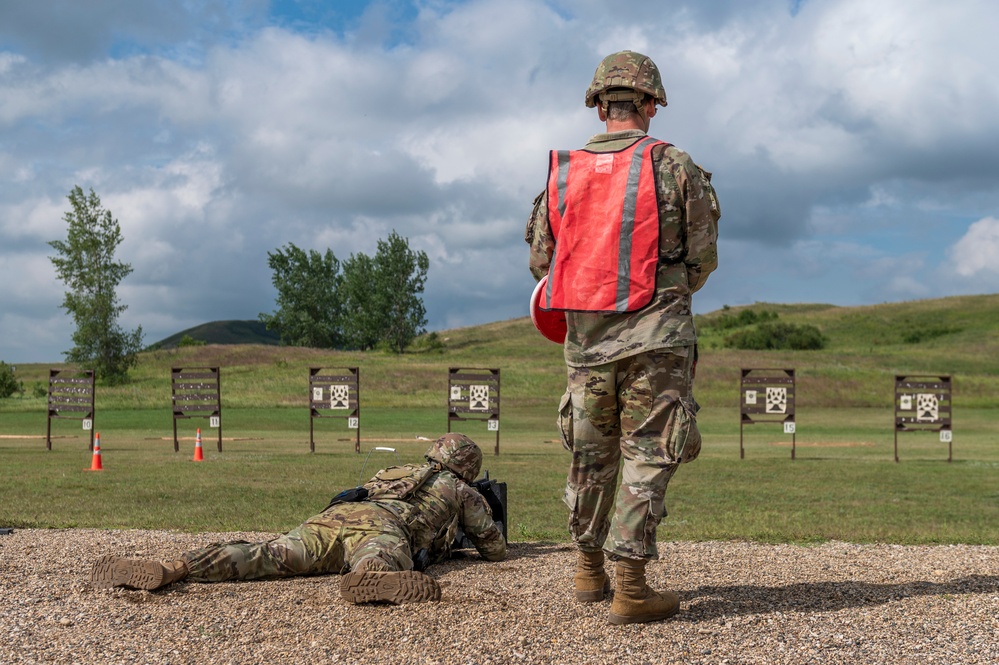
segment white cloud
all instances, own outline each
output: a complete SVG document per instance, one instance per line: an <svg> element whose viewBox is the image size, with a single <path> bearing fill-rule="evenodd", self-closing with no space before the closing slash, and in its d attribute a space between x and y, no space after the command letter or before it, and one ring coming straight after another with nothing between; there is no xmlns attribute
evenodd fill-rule
<svg viewBox="0 0 999 665"><path fill-rule="evenodd" d="M995 217L986 217L975 222L969 226L967 233L948 250L948 255L956 273L963 277L971 277L981 273L999 273L999 220Z"/></svg>
<svg viewBox="0 0 999 665"><path fill-rule="evenodd" d="M337 31L271 26L253 3L208 14L163 4L94 0L94 17L71 11L78 35L66 46L67 25L23 19L27 9L0 8L0 37L8 50L0 56L0 266L0 277L31 274L33 282L0 296L7 334L51 318L60 298L44 243L64 235L65 196L72 186L93 187L123 227L120 258L136 268L120 290L130 321L141 323L153 340L211 318L251 318L274 307L265 253L287 243L337 253L374 252L376 241L395 229L432 258L426 298L432 326L471 324L522 311L531 286L522 234L531 199L543 187L548 149L576 147L602 128L582 97L601 55L624 48L644 50L661 66L670 104L653 120L652 133L678 144L713 173L722 205L722 264L694 307L758 301L817 301L851 304L980 288L991 267L999 205L999 165L992 148L999 139L999 58L990 29L999 19L999 5L970 0L941 4L923 0L831 0L803 3L794 17L785 0L681 0L663 9L594 0L479 0L417 3L417 19L400 26L386 6ZM950 243L957 275L944 280L934 258ZM169 36L149 36L169 8ZM955 220L980 219L961 240ZM109 55L114 34L124 35L129 47Z"/></svg>
<svg viewBox="0 0 999 665"><path fill-rule="evenodd" d="M17 200L6 203L0 203L0 235L12 239L21 239L30 238L46 242L65 235L65 222L61 219L70 206L67 201L56 202L47 198L34 197L23 200Z"/></svg>
<svg viewBox="0 0 999 665"><path fill-rule="evenodd" d="M999 16L999 8L988 3L969 1L950 3L945 9L931 0L887 0L875 3L858 0L809 6L802 16L813 10L821 15L816 31L814 73L824 77L826 86L842 93L843 112L873 123L887 136L921 145L936 145L941 136L940 122L945 118L950 126L943 134L965 130L977 131L983 123L995 127L995 115L988 110L995 107L999 94L995 87L981 83L995 76L994 23Z"/></svg>

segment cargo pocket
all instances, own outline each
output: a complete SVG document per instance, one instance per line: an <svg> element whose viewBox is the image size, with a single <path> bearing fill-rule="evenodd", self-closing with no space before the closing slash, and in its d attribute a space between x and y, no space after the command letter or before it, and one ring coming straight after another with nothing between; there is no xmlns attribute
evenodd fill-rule
<svg viewBox="0 0 999 665"><path fill-rule="evenodd" d="M696 423L696 413L700 409L693 397L686 397L680 399L671 419L667 441L667 452L672 460L679 463L685 463L696 459L700 452L702 439Z"/></svg>
<svg viewBox="0 0 999 665"><path fill-rule="evenodd" d="M578 513L577 505L578 499L578 494L576 490L567 484L563 494L563 502L570 510L570 525L573 524Z"/></svg>
<svg viewBox="0 0 999 665"><path fill-rule="evenodd" d="M568 389L562 397L559 404L557 422L562 446L568 451L572 452L574 448L573 437L573 419L571 393Z"/></svg>

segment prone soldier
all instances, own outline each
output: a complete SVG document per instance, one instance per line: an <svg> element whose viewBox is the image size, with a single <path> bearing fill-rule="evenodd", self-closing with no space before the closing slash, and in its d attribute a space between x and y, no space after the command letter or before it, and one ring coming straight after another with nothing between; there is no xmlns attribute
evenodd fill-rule
<svg viewBox="0 0 999 665"><path fill-rule="evenodd" d="M426 464L390 467L382 470L361 487L338 495L327 508L286 534L265 542L231 541L184 553L172 561L121 558L111 555L102 556L92 565L91 580L95 586L154 590L182 580L201 582L267 579L320 574L342 574L341 596L350 603L383 602L398 604L440 600L441 591L437 580L417 569L447 559L459 528L484 559L497 562L506 556L506 542L485 498L470 485L480 473L482 452L472 440L461 434L451 433L439 438L426 453Z"/></svg>

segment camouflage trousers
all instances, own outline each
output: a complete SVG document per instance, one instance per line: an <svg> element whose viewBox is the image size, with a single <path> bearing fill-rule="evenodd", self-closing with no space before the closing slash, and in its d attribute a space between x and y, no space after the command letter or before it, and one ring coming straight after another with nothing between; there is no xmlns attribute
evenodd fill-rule
<svg viewBox="0 0 999 665"><path fill-rule="evenodd" d="M188 579L198 582L219 582L231 580L249 580L347 572L363 559L372 559L365 563L373 570L411 570L413 566L411 555L409 534L402 521L391 511L372 502L339 504L311 518L290 532L263 543L236 541L216 544L184 554L181 558L187 563L190 573Z"/></svg>
<svg viewBox="0 0 999 665"><path fill-rule="evenodd" d="M570 510L569 530L581 551L606 550L612 558L657 559L656 529L665 515L665 490L679 464L695 459L702 442L695 421L697 406L692 397L694 346L647 352L598 366L568 367L568 388L559 408L559 424L564 446L573 452L564 498Z"/></svg>

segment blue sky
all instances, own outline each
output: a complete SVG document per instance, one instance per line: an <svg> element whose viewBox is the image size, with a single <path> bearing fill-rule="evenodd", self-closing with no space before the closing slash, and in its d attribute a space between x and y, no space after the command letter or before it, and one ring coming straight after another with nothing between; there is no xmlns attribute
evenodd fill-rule
<svg viewBox="0 0 999 665"><path fill-rule="evenodd" d="M821 302L847 306L998 291L999 278L999 51L994 44L999 5L983 0L878 0L705 0L611 3L604 0L445 0L361 2L210 0L202 3L52 0L44 3L0 3L0 307L0 361L57 362L71 345L72 320L59 308L64 290L49 261L49 241L65 237L66 196L74 185L94 189L119 221L125 239L117 255L135 268L119 289L125 328L143 325L147 344L210 319L252 319L275 308L266 253L287 243L337 254L374 253L376 240L396 230L432 259L425 300L432 330L524 316L532 287L522 230L533 198L544 185L547 150L577 147L602 128L582 96L601 57L627 47L651 55L661 69L670 102L654 119L651 133L686 150L713 175L722 205L720 267L695 299L696 312L755 302Z"/></svg>

